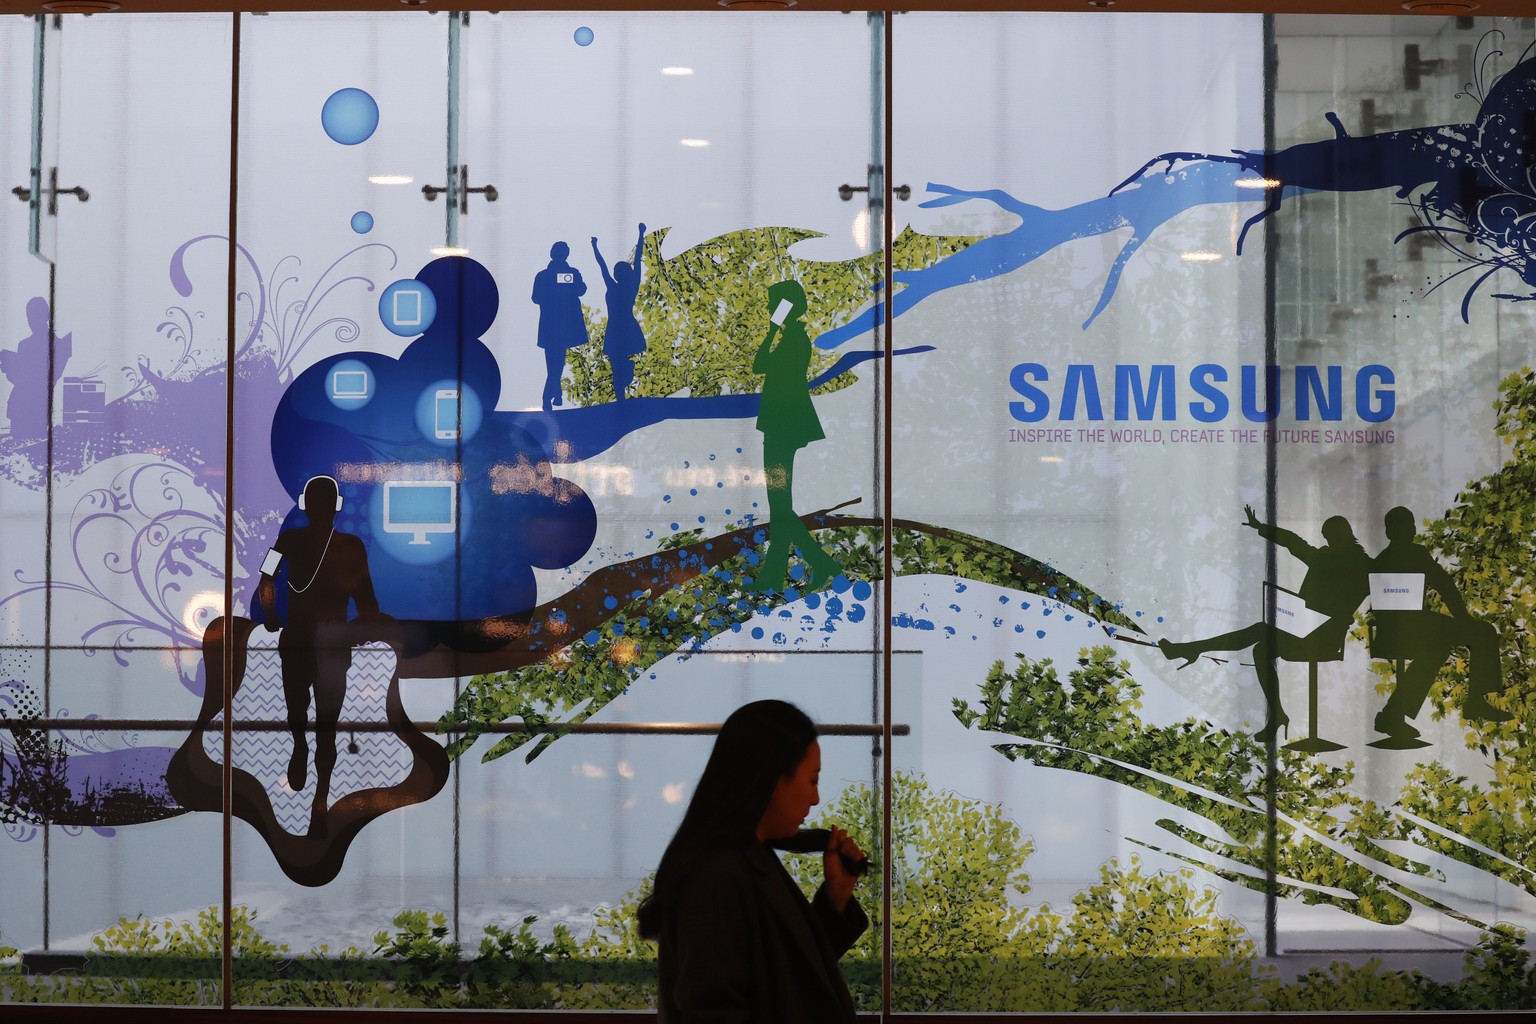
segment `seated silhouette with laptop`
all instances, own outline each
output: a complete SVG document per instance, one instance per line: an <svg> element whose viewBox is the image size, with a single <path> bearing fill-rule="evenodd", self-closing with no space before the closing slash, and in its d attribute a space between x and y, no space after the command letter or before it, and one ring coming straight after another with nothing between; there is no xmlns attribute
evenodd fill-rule
<svg viewBox="0 0 1536 1024"><path fill-rule="evenodd" d="M1513 716L1489 704L1487 697L1503 688L1500 639L1494 626L1471 615L1449 572L1436 561L1428 549L1415 541L1414 515L1402 505L1387 512L1384 523L1388 544L1372 561L1372 600L1370 650L1373 657L1393 660L1399 666L1392 694L1374 720L1374 728L1387 737L1371 745L1391 748L1423 745L1417 729L1407 721L1417 716L1442 666L1455 648L1466 648L1469 654L1468 690L1461 711L1467 721L1506 721ZM1450 614L1424 609L1425 590L1432 590Z"/></svg>

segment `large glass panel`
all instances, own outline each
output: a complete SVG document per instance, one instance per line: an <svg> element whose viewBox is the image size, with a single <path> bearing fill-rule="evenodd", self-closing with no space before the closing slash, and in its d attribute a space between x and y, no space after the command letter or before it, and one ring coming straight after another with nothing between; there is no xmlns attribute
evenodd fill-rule
<svg viewBox="0 0 1536 1024"><path fill-rule="evenodd" d="M948 563L896 581L894 637L943 653L943 672L923 673L925 784L948 795L919 813L940 821L944 802L979 813L965 842L988 867L954 886L947 850L926 851L914 896L896 892L894 1009L1202 1011L1513 1007L1521 997L1490 982L1536 908L1529 885L1527 747L1521 740L1527 489L1522 474L1529 330L1523 226L1534 195L1527 168L1530 23L1465 19L1058 16L904 16L895 22L897 178L929 183L910 222L928 232L985 237L925 273L905 276L892 330L895 347L932 343L950 358L897 363L893 483L897 518L971 534Z"/></svg>
<svg viewBox="0 0 1536 1024"><path fill-rule="evenodd" d="M410 723L440 713L411 699L415 680L401 680L403 633L383 615L410 620L412 588L431 589L432 554L453 549L453 518L417 523L411 515L453 507L455 444L434 431L419 445L414 391L402 400L401 355L434 321L430 293L413 277L443 243L442 202L424 202L421 186L443 184L449 15L425 11L393 14L275 14L242 19L238 199L240 335L237 346L234 506L247 528L235 543L235 619L206 655L210 666L232 658L234 804L233 903L256 920L261 939L301 959L291 984L275 984L271 962L237 980L234 1003L364 1002L383 979L365 970L326 975L328 957L371 954L375 937L404 909L444 910L451 905L454 812L441 743ZM202 777L215 779L222 766L223 708L205 707L195 734ZM402 512L383 508L385 471L400 465L417 488L395 493L416 500ZM448 341L428 381L457 376ZM315 973L337 982L334 996L306 985ZM387 562L394 545L418 563ZM403 523L423 533L388 533Z"/></svg>
<svg viewBox="0 0 1536 1024"><path fill-rule="evenodd" d="M221 857L218 816L191 816L167 779L167 769L203 694L198 652L203 632L222 609L224 535L225 253L216 247L198 267L214 284L191 297L170 257L186 239L225 227L228 219L229 18L187 15L132 19L5 19L7 69L33 66L36 30L41 24L46 67L33 76L46 95L27 131L42 142L28 151L39 153L39 215L47 263L27 254L28 235L6 210L6 308L25 309L30 330L7 356L10 392L0 502L7 518L3 605L8 626L3 706L7 720L39 719L10 729L0 744L4 773L6 890L28 908L0 926L36 974L8 997L25 1001L44 991L69 1002L219 1003ZM16 83L7 96L28 97L33 88Z"/></svg>
<svg viewBox="0 0 1536 1024"><path fill-rule="evenodd" d="M591 501L591 530L560 557L530 551L540 624L560 631L540 664L518 655L505 675L474 675L454 717L472 730L521 717L635 730L631 735L570 735L543 749L488 735L462 754L462 941L474 943L483 924L517 925L510 907L538 915L536 935L567 923L602 967L591 986L567 995L568 1005L645 1007L654 1001L653 949L632 943L633 892L647 884L692 792L711 740L655 732L655 722L720 723L737 705L766 696L795 700L818 721L863 729L824 743L823 793L828 803L862 791L866 830L878 771L869 734L878 729L881 682L874 590L878 582L877 363L882 338L858 329L837 353L804 344L854 320L881 276L879 228L865 192L840 194L839 185L865 186L882 138L871 92L880 80L880 24L861 13L782 17L736 14L473 15L463 31L458 151L471 190L463 196L458 241L496 277L502 301L486 339L503 365L500 405L516 430L492 469L512 491L541 486L546 458L557 498L567 479ZM876 931L844 962L861 1007L878 1006L880 961ZM784 344L782 372L757 355L782 292L806 331ZM562 328L555 290L578 291L583 320ZM838 513L794 531L798 517L833 509ZM862 897L872 909L880 900L872 883Z"/></svg>

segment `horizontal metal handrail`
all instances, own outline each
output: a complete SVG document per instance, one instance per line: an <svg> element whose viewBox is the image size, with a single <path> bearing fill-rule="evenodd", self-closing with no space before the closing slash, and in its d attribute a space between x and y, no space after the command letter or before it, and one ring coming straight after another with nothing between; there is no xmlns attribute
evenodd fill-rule
<svg viewBox="0 0 1536 1024"><path fill-rule="evenodd" d="M640 735L714 735L722 726L717 723L673 722L602 723L586 722L573 724L509 722L481 725L453 725L445 727L434 721L415 721L410 724L421 732L432 734L451 734L475 731L481 733L574 733ZM189 732L199 724L192 720L82 718L55 718L0 719L0 728L57 731L103 730L110 731L166 731ZM881 724L850 723L817 724L817 734L829 736L881 736L885 732ZM287 732L291 726L284 720L236 720L232 727L237 731L268 732ZM341 721L336 724L337 732L392 732L395 727L389 723L377 721ZM892 735L910 736L911 726L903 723L891 725ZM310 720L305 726L311 731L316 724Z"/></svg>

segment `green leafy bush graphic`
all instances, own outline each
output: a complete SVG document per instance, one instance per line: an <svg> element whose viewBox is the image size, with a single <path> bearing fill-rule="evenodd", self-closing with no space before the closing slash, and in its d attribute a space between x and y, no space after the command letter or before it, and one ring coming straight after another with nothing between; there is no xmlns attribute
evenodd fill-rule
<svg viewBox="0 0 1536 1024"><path fill-rule="evenodd" d="M768 285L787 279L800 280L811 302L805 323L812 338L846 322L871 302L884 276L880 251L840 263L805 260L789 253L796 243L823 236L817 231L783 227L762 227L726 233L664 260L660 250L668 229L657 229L646 236L642 258L643 276L634 311L647 340L647 350L635 359L634 396L662 397L682 394L697 397L757 392L762 379L752 373L753 356L770 321L766 300ZM610 364L602 348L606 318L599 308L585 306L590 343L567 351L567 400L577 406L589 406L614 400ZM905 228L893 242L892 265L895 270L918 270L936 263L976 242L979 236L928 237ZM809 371L812 378L833 365L839 353L815 351ZM824 386L820 393L830 393L854 383L847 373Z"/></svg>
<svg viewBox="0 0 1536 1024"><path fill-rule="evenodd" d="M1031 840L993 804L934 790L920 774L896 773L892 794L894 827L890 852L878 845L879 802L873 787L854 785L824 810L817 824L845 824L875 860L892 858L893 1009L916 1011L1083 1012L1302 1011L1536 1008L1536 976L1520 933L1492 930L1466 956L1464 977L1450 984L1379 964L1332 963L1286 983L1256 957L1254 944L1236 921L1220 916L1217 893L1194 882L1194 871L1150 871L1136 858L1103 864L1098 879L1060 908L1029 904ZM579 941L558 925L547 939L535 936L531 915L512 927L488 925L473 956L452 939L445 914L402 910L366 954L353 947L334 955L323 945L298 956L260 936L248 908L236 906L232 921L236 1005L407 1008L650 1009L655 1001L655 948L636 934L634 912L649 879L611 906L597 908L593 930ZM0 1002L218 1004L221 930L217 907L186 923L125 919L96 938L80 972L25 975L13 950L0 949ZM876 924L843 960L843 968L861 1008L877 1007L880 989L878 873L860 893ZM808 893L819 879L818 858L789 858L791 873Z"/></svg>

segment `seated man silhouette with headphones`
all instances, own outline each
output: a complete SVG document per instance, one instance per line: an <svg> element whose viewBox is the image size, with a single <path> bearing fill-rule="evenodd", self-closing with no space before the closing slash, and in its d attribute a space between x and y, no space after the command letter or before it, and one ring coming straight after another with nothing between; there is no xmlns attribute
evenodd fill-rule
<svg viewBox="0 0 1536 1024"><path fill-rule="evenodd" d="M307 776L306 720L311 691L315 700L316 786L309 834L323 835L329 784L336 760L336 728L342 708L354 637L348 626L348 603L355 604L360 619L388 619L380 613L362 540L354 535L335 531L335 518L343 503L335 478L317 475L306 482L297 506L307 515L308 525L282 530L262 567L258 593L268 631L283 630L278 643L287 713L294 747L286 777L291 790L302 790ZM278 620L276 573L285 565L288 592L286 622Z"/></svg>

